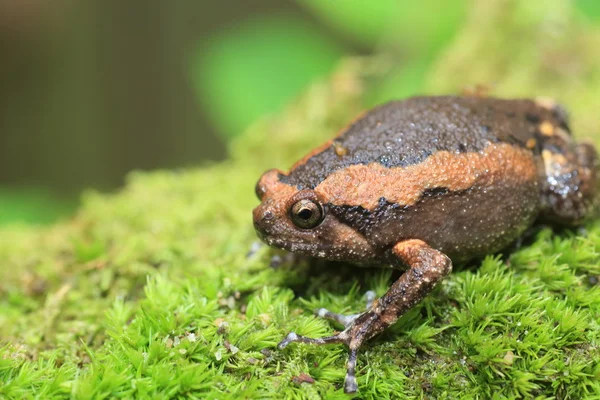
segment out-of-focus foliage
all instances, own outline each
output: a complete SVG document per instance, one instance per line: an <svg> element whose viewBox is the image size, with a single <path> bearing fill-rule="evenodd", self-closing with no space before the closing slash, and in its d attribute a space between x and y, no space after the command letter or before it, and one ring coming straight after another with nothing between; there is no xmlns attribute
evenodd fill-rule
<svg viewBox="0 0 600 400"><path fill-rule="evenodd" d="M315 30L314 26L301 19L291 16L276 16L255 19L238 26L231 26L220 34L210 38L209 42L201 46L198 59L193 68L194 79L199 95L199 100L209 113L221 132L228 136L235 136L260 116L278 111L312 81L319 77L325 77L332 69L344 53L341 46Z"/></svg>
<svg viewBox="0 0 600 400"><path fill-rule="evenodd" d="M74 204L68 201L58 198L46 190L39 188L32 188L10 189L0 187L0 225L11 223L33 223L42 224L52 222L58 218L66 215L73 210Z"/></svg>
<svg viewBox="0 0 600 400"><path fill-rule="evenodd" d="M477 21L485 21L484 15L465 20L467 10L487 9L485 2L462 0L449 0L442 3L436 0L423 0L418 2L386 0L374 2L351 0L340 2L313 0L297 0L303 7L340 35L333 38L298 18L291 19L276 17L250 21L246 26L234 27L213 38L209 46L201 48L200 53L203 62L194 64L193 72L199 89L211 95L201 99L210 110L215 124L228 136L235 136L260 116L277 111L298 93L301 86L327 72L339 57L343 43L354 43L360 45L362 51L375 52L385 56L390 70L380 82L375 84L365 98L365 107L394 99L431 91L432 85L428 81L433 62L443 49L454 40L459 28L470 25L477 29L487 29ZM506 15L514 15L508 10L522 8L535 20L546 20L547 29L537 35L555 34L564 37L560 31L565 24L560 21L576 10L590 21L600 21L600 2L593 0L575 0L575 8L564 8L565 12L549 14L547 10L558 10L561 6L550 8L541 2L507 2L495 5L507 9ZM516 54L497 54L495 58L531 55L544 48L532 49L529 41L518 35L508 38L501 29L487 30L478 37L467 32L468 40L480 40L487 47L478 49L463 47L464 51L484 51L493 55L504 38L521 44L523 51ZM495 75L496 79L475 75L466 76L459 73L452 79L447 79L445 86L457 91L456 82L468 84L495 84L503 75ZM481 69L481 73L498 72L486 67ZM548 68L553 68L553 61L549 59ZM482 57L483 63L494 58ZM522 90L513 95L525 95ZM446 60L452 60L452 55L448 55ZM522 24L531 23L523 19Z"/></svg>
<svg viewBox="0 0 600 400"><path fill-rule="evenodd" d="M578 9L587 17L597 23L600 22L600 1L596 0L575 0L575 3Z"/></svg>
<svg viewBox="0 0 600 400"><path fill-rule="evenodd" d="M382 51L389 59L391 71L376 85L365 100L365 106L371 106L395 99L422 94L424 90L426 77L432 63L443 48L453 40L463 21L466 10L467 0L449 0L442 3L434 0L422 0L417 3L407 2L400 2L398 15L395 19L389 35L387 45Z"/></svg>
<svg viewBox="0 0 600 400"><path fill-rule="evenodd" d="M306 7L326 23L349 37L353 40L365 46L372 47L380 43L384 35L389 32L391 27L400 22L396 18L402 18L400 11L406 9L408 4L419 9L419 3L411 2L403 2L396 0L385 0L373 1L355 0L333 1L311 0L298 0L298 2Z"/></svg>
<svg viewBox="0 0 600 400"><path fill-rule="evenodd" d="M356 0L337 2L314 0L297 0L321 21L341 35L333 38L299 17L279 16L251 20L242 25L229 27L200 46L197 62L192 65L192 71L201 102L223 134L229 137L235 136L259 117L279 110L308 83L326 74L341 57L345 43L357 43L369 52L378 51L388 55L395 65L394 71L376 88L367 100L368 104L417 93L422 89L425 71L440 49L452 39L463 18L467 0L449 0L440 5L436 0L425 0L417 2L387 0L372 2Z"/></svg>

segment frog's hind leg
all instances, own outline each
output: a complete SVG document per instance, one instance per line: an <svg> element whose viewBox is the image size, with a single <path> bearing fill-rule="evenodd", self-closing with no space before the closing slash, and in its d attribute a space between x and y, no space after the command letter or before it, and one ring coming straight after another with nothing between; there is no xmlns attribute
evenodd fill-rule
<svg viewBox="0 0 600 400"><path fill-rule="evenodd" d="M326 310L322 313L337 321L343 321L349 323L343 331L334 335L322 338L308 338L291 332L277 345L281 349L293 342L321 345L336 343L346 344L349 348L349 354L347 364L347 372L344 387L345 393L355 393L358 388L355 374L355 370L358 351L364 342L381 332L396 322L398 318L424 298L452 269L452 263L446 255L430 247L422 241L417 239L399 242L393 247L393 252L401 263L410 267L390 288L382 297L374 301L369 310L356 316L340 316Z"/></svg>
<svg viewBox="0 0 600 400"><path fill-rule="evenodd" d="M581 188L583 194L582 197L593 207L597 207L598 203L598 191L600 188L600 169L599 171L600 161L595 147L592 143L584 142L577 146L576 151L579 167L583 175L583 184Z"/></svg>
<svg viewBox="0 0 600 400"><path fill-rule="evenodd" d="M568 145L564 142L557 145L550 140L542 152L542 159L544 163L545 177L542 188L542 198L543 204L542 217L552 222L570 226L578 225L597 211L599 182L600 174L598 170L598 156L593 144L583 143L572 147L572 151L563 151Z"/></svg>
<svg viewBox="0 0 600 400"><path fill-rule="evenodd" d="M316 313L319 317L328 319L337 322L347 328L361 313L347 315L343 314L337 313L332 312L325 308L321 308L316 311ZM366 310L369 310L372 306L376 298L376 293L373 291L368 291L365 293L366 303Z"/></svg>

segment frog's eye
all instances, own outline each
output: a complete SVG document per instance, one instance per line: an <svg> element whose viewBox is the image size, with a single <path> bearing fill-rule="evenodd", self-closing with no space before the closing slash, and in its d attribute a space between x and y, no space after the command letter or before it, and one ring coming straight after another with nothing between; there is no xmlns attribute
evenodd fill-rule
<svg viewBox="0 0 600 400"><path fill-rule="evenodd" d="M324 215L323 209L319 203L306 199L304 199L297 202L291 207L290 212L291 218L293 223L300 228L309 229L316 227L323 221Z"/></svg>

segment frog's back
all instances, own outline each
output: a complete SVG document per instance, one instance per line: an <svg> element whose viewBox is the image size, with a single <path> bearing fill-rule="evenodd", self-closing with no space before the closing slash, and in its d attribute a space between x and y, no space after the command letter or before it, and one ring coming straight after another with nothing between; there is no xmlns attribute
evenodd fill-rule
<svg viewBox="0 0 600 400"><path fill-rule="evenodd" d="M300 189L313 189L334 172L355 165L379 164L386 168L406 167L421 163L431 155L446 152L455 154L481 152L490 144L503 143L529 150L534 154L539 154L544 133L539 131L544 121L561 128L568 134L569 130L565 113L560 106L542 106L532 100L507 100L492 98L441 96L437 97L417 97L385 104L366 113L344 130L334 139L301 160L281 180Z"/></svg>

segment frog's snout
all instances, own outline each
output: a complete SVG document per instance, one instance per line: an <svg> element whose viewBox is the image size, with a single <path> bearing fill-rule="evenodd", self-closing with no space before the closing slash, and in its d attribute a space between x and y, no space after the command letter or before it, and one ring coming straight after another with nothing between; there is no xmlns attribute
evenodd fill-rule
<svg viewBox="0 0 600 400"><path fill-rule="evenodd" d="M269 235L269 231L268 227L272 225L275 215L272 211L262 205L257 207L253 211L253 219L254 227L257 233L261 240L263 240Z"/></svg>

